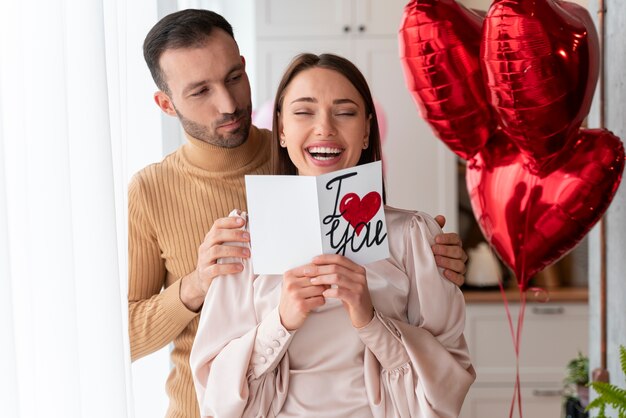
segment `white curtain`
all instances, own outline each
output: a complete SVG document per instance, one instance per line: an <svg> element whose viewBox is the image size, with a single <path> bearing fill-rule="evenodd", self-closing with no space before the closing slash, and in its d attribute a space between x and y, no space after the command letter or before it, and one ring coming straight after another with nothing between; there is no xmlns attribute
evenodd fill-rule
<svg viewBox="0 0 626 418"><path fill-rule="evenodd" d="M118 16L124 16L122 24L127 25L128 14L109 0L2 1L0 15L0 416L10 418L60 417L121 418L132 416L127 341L125 199L127 145L120 142L128 138L125 84L134 85L130 79L134 74L120 57L128 52L119 50L119 45L125 45L127 32L117 22ZM123 35L105 35L105 16L109 18L107 25ZM149 157L157 155L161 140L153 137L158 151L144 150ZM147 71L135 75L149 86ZM131 52L141 62L141 44Z"/></svg>

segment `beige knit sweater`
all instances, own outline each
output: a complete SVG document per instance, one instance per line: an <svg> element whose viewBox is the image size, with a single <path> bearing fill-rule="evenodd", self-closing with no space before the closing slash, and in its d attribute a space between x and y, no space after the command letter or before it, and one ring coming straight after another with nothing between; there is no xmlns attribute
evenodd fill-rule
<svg viewBox="0 0 626 418"><path fill-rule="evenodd" d="M198 247L216 219L227 216L232 209L246 210L244 174L270 174L270 131L252 128L248 140L237 148L229 149L213 146L188 136L188 142L161 162L147 166L133 177L129 186L129 287L128 291L131 356L135 360L154 352L173 342L171 357L173 367L167 381L166 388L170 401L167 418L190 418L200 416L190 371L189 356L198 323L198 313L187 310L179 298L180 279L193 271L196 266Z"/></svg>

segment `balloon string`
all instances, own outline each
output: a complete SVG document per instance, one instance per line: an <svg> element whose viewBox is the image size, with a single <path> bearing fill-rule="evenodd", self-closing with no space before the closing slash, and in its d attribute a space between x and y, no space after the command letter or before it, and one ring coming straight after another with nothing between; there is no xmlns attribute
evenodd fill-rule
<svg viewBox="0 0 626 418"><path fill-rule="evenodd" d="M507 318L511 335L511 338L513 342L514 348L516 354L516 358L518 358L518 348L517 348L515 332L512 320L512 316L511 314L507 296L501 279L498 283L500 290L502 296ZM518 379L516 379L513 396L510 407L509 418L512 418L516 399L518 384Z"/></svg>
<svg viewBox="0 0 626 418"><path fill-rule="evenodd" d="M551 298L549 290L546 289L541 287L530 287L526 290L533 293L534 299L537 302L541 303L545 303L549 302Z"/></svg>
<svg viewBox="0 0 626 418"><path fill-rule="evenodd" d="M517 392L519 411L519 417L522 418L523 417L522 410L522 404L521 385L519 367L520 359L521 343L521 339L525 315L526 301L526 292L522 290L521 295L520 313L519 311L517 332L516 347L516 382Z"/></svg>
<svg viewBox="0 0 626 418"><path fill-rule="evenodd" d="M523 418L520 371L520 359L521 337L523 328L527 298L526 292L520 288L520 309L518 315L516 327L514 326L508 299L502 281L499 281L499 287L503 300L515 353L516 369L515 384L509 412L509 418L513 418L516 400L518 405L519 418ZM531 288L537 296L542 291L547 294L546 290L539 288Z"/></svg>

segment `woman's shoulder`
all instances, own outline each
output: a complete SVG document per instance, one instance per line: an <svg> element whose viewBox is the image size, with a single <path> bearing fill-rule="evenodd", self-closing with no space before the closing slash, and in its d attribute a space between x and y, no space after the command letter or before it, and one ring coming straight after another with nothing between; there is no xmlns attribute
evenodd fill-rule
<svg viewBox="0 0 626 418"><path fill-rule="evenodd" d="M393 235L410 233L410 229L418 227L425 232L427 231L428 235L436 235L443 232L441 228L434 218L429 214L425 212L413 210L409 210L397 208L391 206L385 205L384 209L388 233Z"/></svg>

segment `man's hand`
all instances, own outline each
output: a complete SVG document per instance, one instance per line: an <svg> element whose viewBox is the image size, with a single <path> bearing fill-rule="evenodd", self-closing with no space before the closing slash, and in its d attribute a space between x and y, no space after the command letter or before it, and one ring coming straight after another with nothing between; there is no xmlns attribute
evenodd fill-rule
<svg viewBox="0 0 626 418"><path fill-rule="evenodd" d="M466 262L468 257L462 247L462 243L459 235L455 233L443 233L435 236L436 244L432 246L432 250L435 256L436 263L439 267L444 268L444 276L459 287L464 283L464 274L466 271ZM434 218L442 229L446 221L444 216L439 215Z"/></svg>
<svg viewBox="0 0 626 418"><path fill-rule="evenodd" d="M250 254L249 249L241 246L231 245L224 245L225 242L239 242L244 243L249 241L249 233L241 229L246 222L243 218L237 216L217 219L204 239L198 250L198 258L196 270L181 279L180 299L188 309L195 312L199 311L202 306L212 280L217 276L237 273L243 270L243 266L240 262L218 263L218 259L231 258L248 258Z"/></svg>

